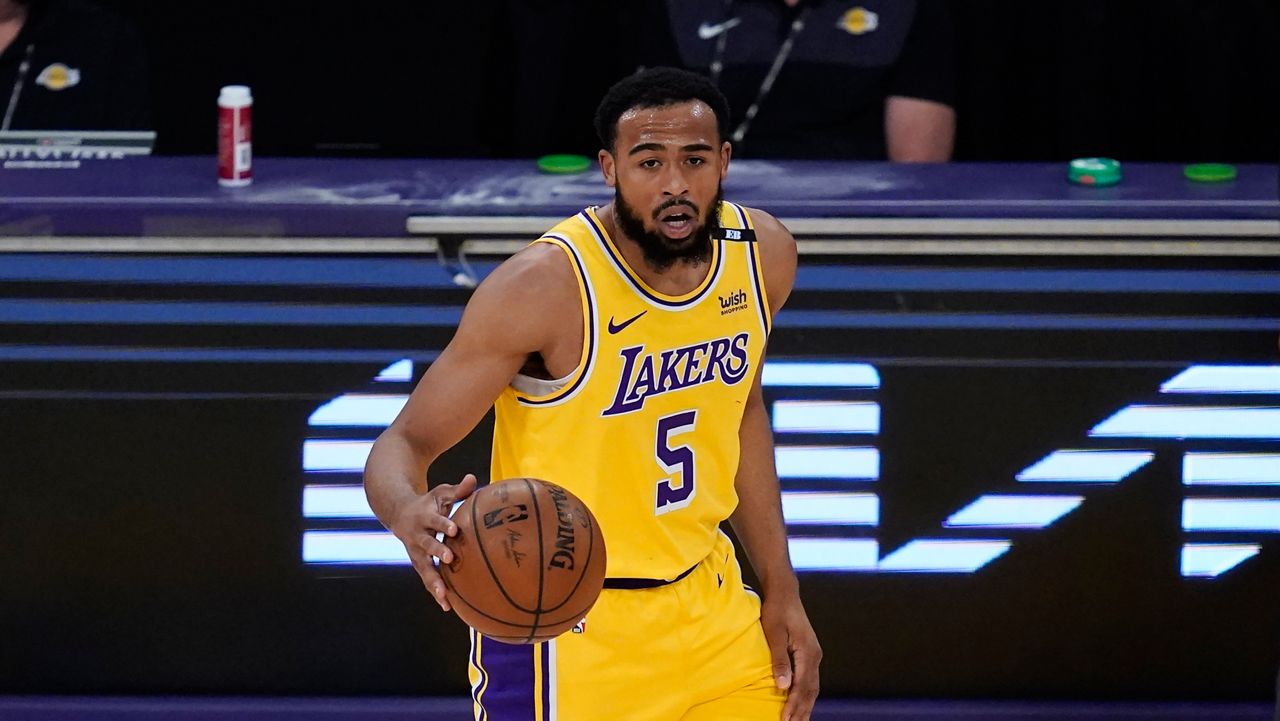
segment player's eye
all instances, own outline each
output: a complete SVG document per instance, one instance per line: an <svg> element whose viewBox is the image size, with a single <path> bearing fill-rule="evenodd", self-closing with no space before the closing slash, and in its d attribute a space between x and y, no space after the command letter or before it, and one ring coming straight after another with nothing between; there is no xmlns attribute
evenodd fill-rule
<svg viewBox="0 0 1280 721"><path fill-rule="evenodd" d="M706 163L705 159L699 156L693 156L688 159L689 163L696 166L702 165Z"/></svg>
<svg viewBox="0 0 1280 721"><path fill-rule="evenodd" d="M644 160L640 162L641 167L648 168L657 168L659 165L659 161L653 158L649 158Z"/></svg>

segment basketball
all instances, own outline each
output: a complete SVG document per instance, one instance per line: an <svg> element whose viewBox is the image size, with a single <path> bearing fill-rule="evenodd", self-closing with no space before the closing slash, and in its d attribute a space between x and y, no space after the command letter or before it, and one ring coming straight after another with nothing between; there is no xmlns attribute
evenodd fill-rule
<svg viewBox="0 0 1280 721"><path fill-rule="evenodd" d="M453 561L439 569L447 588L449 603L461 619L487 637L509 643L535 643L559 636L582 620L602 590L606 564L605 544L595 517L581 500L558 485L534 479L520 478L495 482L476 491L457 508L452 517L458 528L457 536L444 539L454 555Z"/></svg>

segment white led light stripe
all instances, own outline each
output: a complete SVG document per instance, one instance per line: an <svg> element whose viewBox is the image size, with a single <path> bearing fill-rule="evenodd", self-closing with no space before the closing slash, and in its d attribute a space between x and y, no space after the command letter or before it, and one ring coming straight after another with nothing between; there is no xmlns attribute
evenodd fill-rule
<svg viewBox="0 0 1280 721"><path fill-rule="evenodd" d="M1161 385L1161 393L1280 394L1280 364L1269 366L1193 366Z"/></svg>
<svg viewBox="0 0 1280 721"><path fill-rule="evenodd" d="M303 533L302 554L304 563L337 564L409 564L408 556L402 543L389 532L307 531Z"/></svg>
<svg viewBox="0 0 1280 721"><path fill-rule="evenodd" d="M879 499L875 494L863 493L819 492L783 492L782 497L782 506L786 523L793 525L855 525L876 526L879 520Z"/></svg>
<svg viewBox="0 0 1280 721"><path fill-rule="evenodd" d="M943 525L947 527L1006 528L1045 528L1063 516L1075 510L1084 500L1083 496L1027 496L990 494L982 496L947 519Z"/></svg>
<svg viewBox="0 0 1280 721"><path fill-rule="evenodd" d="M1071 482L1094 483L1117 483L1148 463L1154 458L1154 453L1146 451L1108 450L1058 450L1019 473L1016 477L1020 482Z"/></svg>
<svg viewBox="0 0 1280 721"><path fill-rule="evenodd" d="M859 363L831 363L770 361L765 363L762 374L762 384L767 387L772 386L807 387L826 386L840 388L879 388L880 382L878 371L871 365Z"/></svg>
<svg viewBox="0 0 1280 721"><path fill-rule="evenodd" d="M303 515L308 518L374 518L375 516L368 503L363 486L355 485L307 485L303 492Z"/></svg>
<svg viewBox="0 0 1280 721"><path fill-rule="evenodd" d="M309 418L309 425L314 427L333 426L353 426L385 428L393 421L408 400L408 395L356 394L345 394L320 406Z"/></svg>
<svg viewBox="0 0 1280 721"><path fill-rule="evenodd" d="M1181 406L1129 406L1096 426L1089 434L1095 437L1207 438L1280 439L1280 408L1268 407L1203 407Z"/></svg>
<svg viewBox="0 0 1280 721"><path fill-rule="evenodd" d="M406 382L412 380L413 368L413 360L405 359L396 362L384 369L373 379L378 382Z"/></svg>
<svg viewBox="0 0 1280 721"><path fill-rule="evenodd" d="M1280 485L1280 454L1246 453L1206 453L1187 453L1183 460L1183 481L1185 485Z"/></svg>
<svg viewBox="0 0 1280 721"><path fill-rule="evenodd" d="M362 471L374 441L352 440L307 439L303 445L303 470L308 471Z"/></svg>
<svg viewBox="0 0 1280 721"><path fill-rule="evenodd" d="M923 539L910 542L882 559L877 570L895 572L944 572L973 573L1010 550L1012 543L1006 540L971 540Z"/></svg>
<svg viewBox="0 0 1280 721"><path fill-rule="evenodd" d="M870 572L876 570L878 563L879 546L877 541L872 539L848 539L799 537L789 539L789 553L793 567L798 571L835 571L839 572L860 571Z"/></svg>
<svg viewBox="0 0 1280 721"><path fill-rule="evenodd" d="M1181 552L1181 575L1185 577L1215 578L1261 552L1259 544L1208 544L1190 543L1184 545Z"/></svg>
<svg viewBox="0 0 1280 721"><path fill-rule="evenodd" d="M775 460L779 477L785 479L802 479L825 478L852 480L876 480L879 476L879 451L873 447L777 446L775 450Z"/></svg>
<svg viewBox="0 0 1280 721"><path fill-rule="evenodd" d="M1183 500L1183 529L1190 531L1243 531L1280 532L1280 499L1197 498L1189 498Z"/></svg>
<svg viewBox="0 0 1280 721"><path fill-rule="evenodd" d="M832 433L855 434L878 434L880 426L880 409L878 404L873 402L808 401L794 401L784 400L773 403L773 426L776 433Z"/></svg>

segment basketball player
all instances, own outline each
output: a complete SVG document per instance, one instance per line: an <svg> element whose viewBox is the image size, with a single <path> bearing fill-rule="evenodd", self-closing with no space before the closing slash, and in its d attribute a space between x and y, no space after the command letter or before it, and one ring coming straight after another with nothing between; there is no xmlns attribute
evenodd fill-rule
<svg viewBox="0 0 1280 721"><path fill-rule="evenodd" d="M627 78L610 89L597 111L601 169L615 200L564 221L501 265L474 292L453 340L427 372L397 419L376 442L365 471L366 492L378 517L403 542L426 587L445 611L450 608L432 556L451 562L452 553L435 535L457 533L447 514L450 504L475 490L475 476L429 488L425 479L431 462L471 431L492 404L496 409L491 478L538 477L564 486L584 500L598 518L608 548L606 587L583 623L551 642L525 646L502 644L474 633L470 665L476 719L495 721L776 721L809 719L817 693L821 651L803 607L788 553L769 421L761 390L761 369L770 323L791 292L797 263L795 240L771 215L720 200L732 148L724 139L728 110L723 96L701 75L656 68ZM733 546L718 526L729 519L761 581L760 593L744 587Z"/></svg>

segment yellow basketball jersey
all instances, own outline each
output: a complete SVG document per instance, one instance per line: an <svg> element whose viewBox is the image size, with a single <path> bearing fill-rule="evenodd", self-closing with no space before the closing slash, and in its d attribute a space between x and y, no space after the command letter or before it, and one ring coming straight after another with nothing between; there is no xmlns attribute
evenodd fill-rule
<svg viewBox="0 0 1280 721"><path fill-rule="evenodd" d="M714 239L707 277L692 292L675 298L653 290L631 269L591 208L561 223L535 242L552 243L566 252L577 276L584 314L584 349L578 368L555 390L522 392L514 382L497 400L491 478L534 477L558 483L580 497L598 518L608 549L607 575L612 578L673 578L705 558L716 542L718 526L738 504L734 484L739 458L739 426L753 381L763 355L771 322L754 235L734 232L752 225L743 208L724 202L719 215L726 239Z"/></svg>

